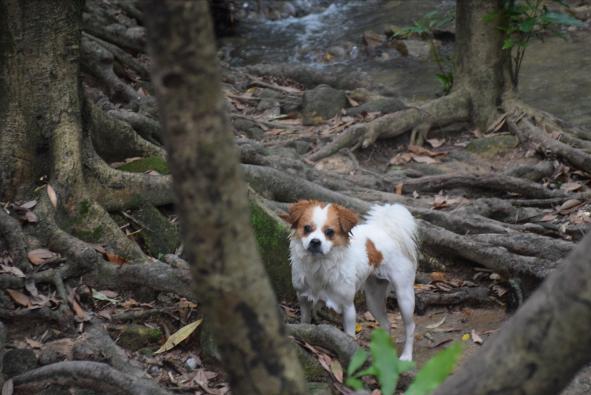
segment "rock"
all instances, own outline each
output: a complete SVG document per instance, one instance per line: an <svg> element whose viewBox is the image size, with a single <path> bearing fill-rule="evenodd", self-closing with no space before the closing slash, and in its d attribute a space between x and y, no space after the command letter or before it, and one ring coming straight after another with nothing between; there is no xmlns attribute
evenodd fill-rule
<svg viewBox="0 0 591 395"><path fill-rule="evenodd" d="M376 99L368 101L356 107L353 107L346 110L346 114L350 116L357 116L364 112L371 113L371 112L390 113L399 111L408 107L400 99L391 97L381 97Z"/></svg>
<svg viewBox="0 0 591 395"><path fill-rule="evenodd" d="M239 131L244 133L248 138L255 140L261 140L264 136L264 130L255 122L251 120L242 118L234 118L233 123L234 127Z"/></svg>
<svg viewBox="0 0 591 395"><path fill-rule="evenodd" d="M363 41L368 50L372 50L382 45L386 40L386 36L382 34L371 31L367 31L363 33Z"/></svg>
<svg viewBox="0 0 591 395"><path fill-rule="evenodd" d="M140 325L129 325L124 327L122 332L119 336L118 344L122 347L128 350L136 351L149 346L155 346L159 344L163 335L160 329L147 327Z"/></svg>
<svg viewBox="0 0 591 395"><path fill-rule="evenodd" d="M426 60L430 57L431 49L431 44L427 42L419 40L412 39L404 40L404 43L408 52L408 55L422 60Z"/></svg>
<svg viewBox="0 0 591 395"><path fill-rule="evenodd" d="M130 215L137 221L137 225L141 226L141 231L135 235L141 242L146 252L150 255L155 257L169 253L173 253L180 244L180 236L179 229L174 225L155 207L148 203L142 203L139 209L132 211Z"/></svg>
<svg viewBox="0 0 591 395"><path fill-rule="evenodd" d="M326 85L320 85L313 89L306 91L303 96L303 125L318 125L335 116L347 105L347 99L344 91L338 90Z"/></svg>
<svg viewBox="0 0 591 395"><path fill-rule="evenodd" d="M200 358L198 356L192 355L188 357L185 362L185 366L190 369L193 370L197 369L197 368L202 366L202 362Z"/></svg>
<svg viewBox="0 0 591 395"><path fill-rule="evenodd" d="M356 164L353 159L348 156L340 154L335 154L328 157L322 159L316 163L314 167L318 170L343 174L348 174L356 169Z"/></svg>
<svg viewBox="0 0 591 395"><path fill-rule="evenodd" d="M261 112L265 111L270 112L278 116L280 112L280 100L282 93L275 90L269 89L262 89L258 96L261 100L259 102L257 106L257 111Z"/></svg>
<svg viewBox="0 0 591 395"><path fill-rule="evenodd" d="M327 53L328 53L334 57L337 58L341 59L345 57L347 53L347 52L343 47L337 46L333 46L329 48L328 47Z"/></svg>
<svg viewBox="0 0 591 395"><path fill-rule="evenodd" d="M473 153L486 157L493 157L511 152L519 143L519 142L516 136L504 134L494 135L475 139L469 142L466 148L467 151Z"/></svg>
<svg viewBox="0 0 591 395"><path fill-rule="evenodd" d="M6 378L11 378L20 374L24 373L37 367L37 358L34 352L29 349L11 349L6 352L3 357L3 372Z"/></svg>

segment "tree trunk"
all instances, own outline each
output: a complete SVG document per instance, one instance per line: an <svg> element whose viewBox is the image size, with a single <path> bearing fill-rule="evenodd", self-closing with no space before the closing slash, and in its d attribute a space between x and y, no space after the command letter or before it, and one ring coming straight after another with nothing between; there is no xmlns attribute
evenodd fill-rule
<svg viewBox="0 0 591 395"><path fill-rule="evenodd" d="M72 170L68 173L77 175L61 182L65 183L81 183L81 162L75 154L80 152L80 101L78 85L82 1L32 0L2 0L0 4L0 169L0 199L5 201L20 197L29 192L40 177L49 175L61 163L51 160L56 153L67 155L70 159L62 158Z"/></svg>
<svg viewBox="0 0 591 395"><path fill-rule="evenodd" d="M434 395L490 395L494 394L513 395L554 395L559 393L571 380L578 370L591 360L589 352L591 348L591 268L588 257L591 252L591 235L587 235L568 259L568 263L561 269L552 274L518 311L484 347L462 366L460 370L448 380L436 391Z"/></svg>
<svg viewBox="0 0 591 395"><path fill-rule="evenodd" d="M197 295L220 349L234 394L305 394L302 371L297 361L295 352L288 340L278 312L276 301L255 246L255 240L249 222L249 211L246 187L239 172L238 157L230 127L224 108L224 100L217 63L215 42L207 2L164 2L155 0L146 2L146 15L150 49L154 60L153 77L162 116L169 159L187 253L192 264Z"/></svg>
<svg viewBox="0 0 591 395"><path fill-rule="evenodd" d="M456 52L454 91L463 90L468 94L471 100L471 118L476 125L484 130L497 116L497 109L501 102L505 93L511 89L511 81L508 72L510 64L510 57L507 51L502 50L504 31L498 28L504 24L502 8L503 0L458 0L456 6ZM483 20L488 15L495 15L494 20L490 21Z"/></svg>

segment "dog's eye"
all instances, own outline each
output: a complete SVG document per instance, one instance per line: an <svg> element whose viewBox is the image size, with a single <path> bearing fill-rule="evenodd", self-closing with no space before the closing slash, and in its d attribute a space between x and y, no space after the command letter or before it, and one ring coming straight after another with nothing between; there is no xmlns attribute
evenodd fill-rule
<svg viewBox="0 0 591 395"><path fill-rule="evenodd" d="M325 234L328 238L332 238L334 236L335 232L333 229L329 228L324 231Z"/></svg>
<svg viewBox="0 0 591 395"><path fill-rule="evenodd" d="M309 225L305 225L303 229L305 234L312 232L312 227Z"/></svg>

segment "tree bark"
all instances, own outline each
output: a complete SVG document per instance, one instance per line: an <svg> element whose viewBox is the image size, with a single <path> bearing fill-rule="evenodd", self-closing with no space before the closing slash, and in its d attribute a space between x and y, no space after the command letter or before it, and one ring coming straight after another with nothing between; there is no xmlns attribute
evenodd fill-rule
<svg viewBox="0 0 591 395"><path fill-rule="evenodd" d="M250 226L246 185L242 180L238 164L238 155L226 114L217 63L215 42L207 2L164 2L152 0L146 1L145 18L148 28L149 46L154 62L152 74L159 104L174 187L178 200L177 210L182 221L182 231L188 256L193 268L197 297L202 303L204 313L217 340L233 391L238 394L305 394L303 375L280 318L275 299L256 248L254 236Z"/></svg>
<svg viewBox="0 0 591 395"><path fill-rule="evenodd" d="M435 392L435 395L456 395L460 394L481 395L501 394L506 395L556 395L567 385L580 368L590 361L591 339L591 268L588 257L591 252L591 235L588 235L568 258L568 263L552 274L518 311L514 317L504 324L500 332L492 339Z"/></svg>

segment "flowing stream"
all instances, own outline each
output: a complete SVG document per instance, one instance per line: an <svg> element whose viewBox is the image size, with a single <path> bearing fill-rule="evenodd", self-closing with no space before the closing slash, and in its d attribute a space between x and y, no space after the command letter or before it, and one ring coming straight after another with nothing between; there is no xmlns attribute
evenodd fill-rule
<svg viewBox="0 0 591 395"><path fill-rule="evenodd" d="M392 87L392 92L412 100L432 98L441 89L435 78L437 67L429 56L401 56L392 51L386 54L368 54L363 41L363 33L369 31L382 33L391 26L408 26L430 11L453 12L455 2L450 0L340 0L316 12L300 17L291 17L275 20L253 20L242 23L236 36L224 39L223 46L226 58L233 65L238 66L262 63L302 63L337 73L363 73L379 84ZM530 104L591 130L591 28L584 28L570 33L567 40L556 37L549 38L543 42L533 42L527 50L521 76L520 91L523 98ZM443 53L452 54L454 43L443 46Z"/></svg>

